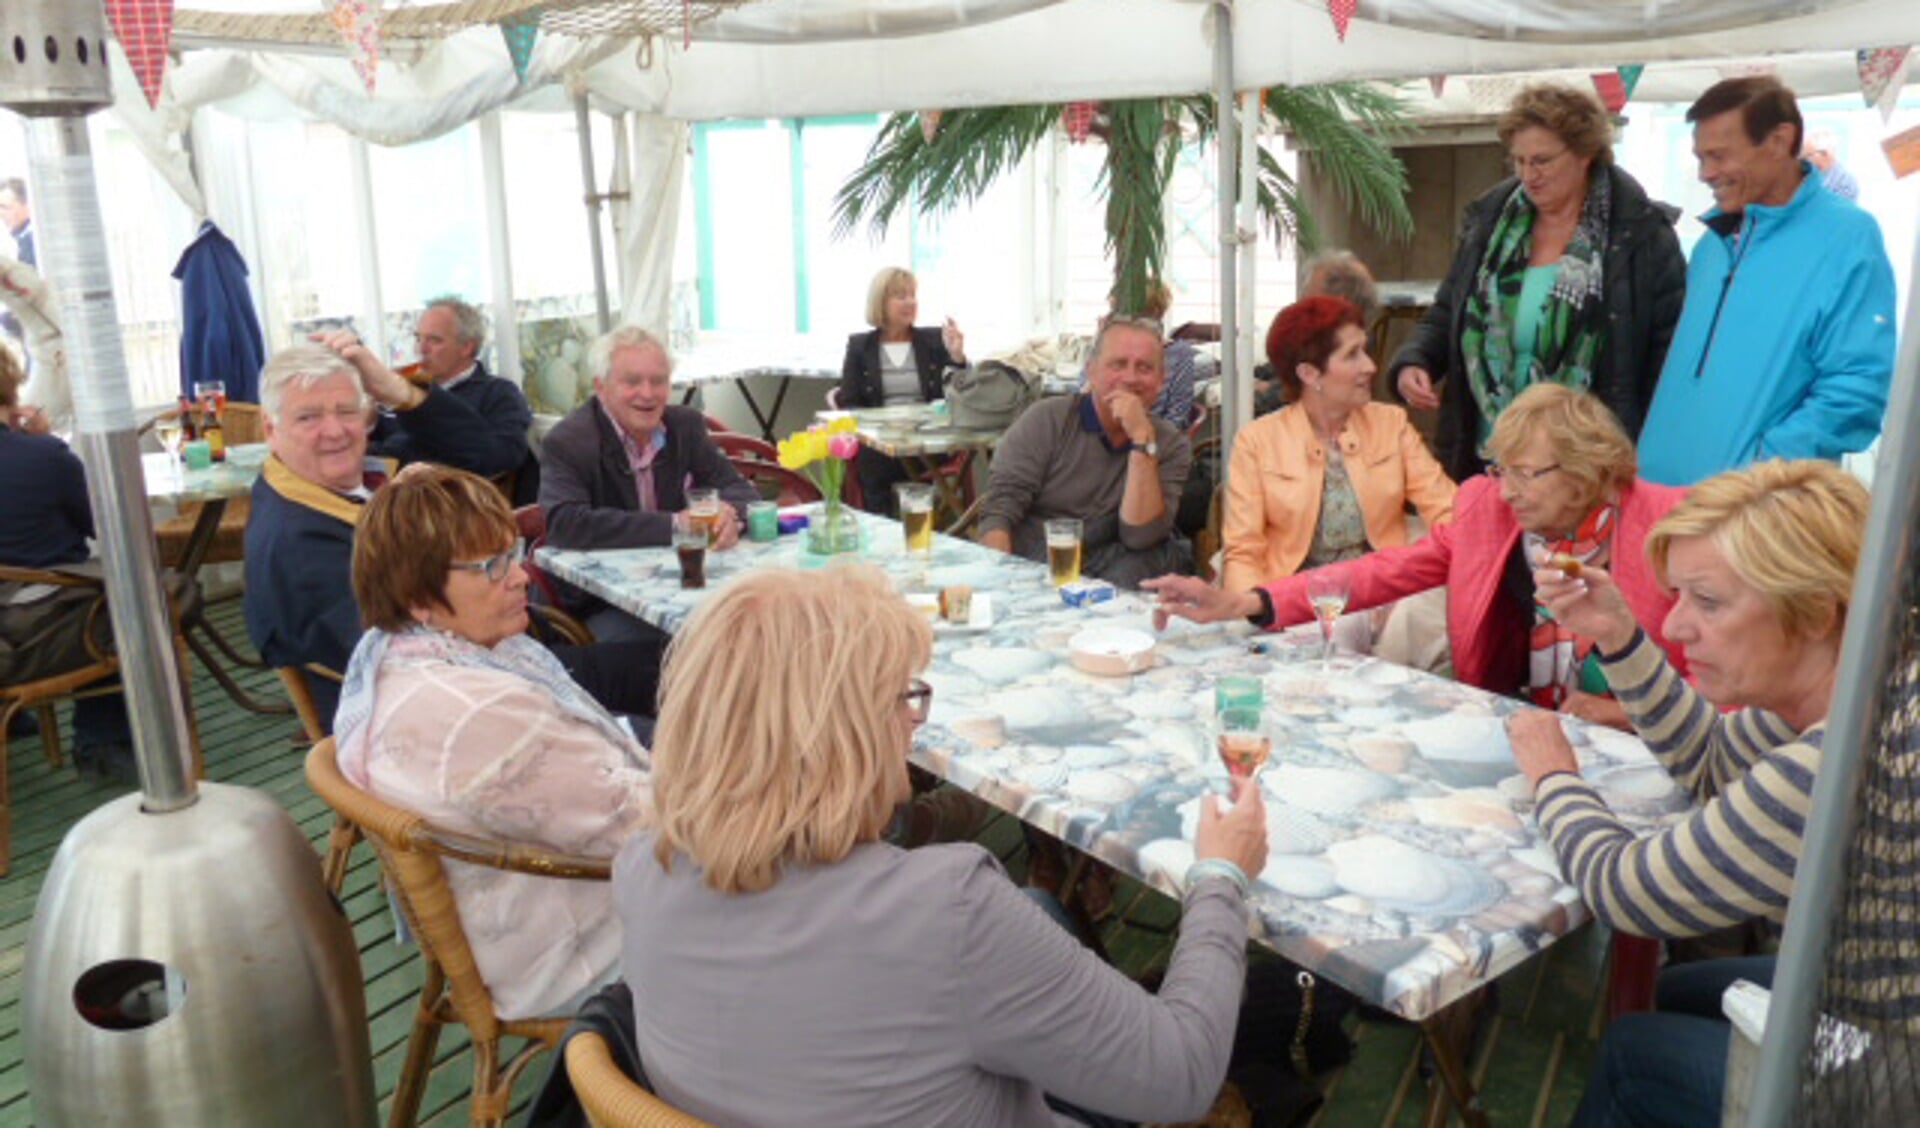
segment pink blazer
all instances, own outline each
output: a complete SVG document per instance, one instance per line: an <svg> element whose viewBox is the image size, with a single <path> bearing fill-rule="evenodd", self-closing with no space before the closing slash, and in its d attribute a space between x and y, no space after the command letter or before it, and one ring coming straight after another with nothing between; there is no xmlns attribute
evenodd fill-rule
<svg viewBox="0 0 1920 1128"><path fill-rule="evenodd" d="M1353 580L1349 610L1366 609L1442 585L1447 586L1447 622L1456 680L1496 692L1511 692L1524 671L1526 634L1531 620L1500 595L1501 580L1522 532L1494 480L1482 474L1462 484L1455 499L1452 523L1433 527L1425 538L1410 545L1379 549L1344 565ZM1688 672L1681 649L1667 640L1660 629L1675 600L1657 580L1643 550L1649 528L1685 495L1685 489L1636 480L1622 490L1610 572L1639 623L1684 678ZM1302 573L1264 586L1274 603L1276 628L1313 620Z"/></svg>

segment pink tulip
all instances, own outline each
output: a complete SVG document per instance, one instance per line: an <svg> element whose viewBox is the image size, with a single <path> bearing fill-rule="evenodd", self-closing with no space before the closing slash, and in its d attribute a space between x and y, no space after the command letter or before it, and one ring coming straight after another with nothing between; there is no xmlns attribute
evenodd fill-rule
<svg viewBox="0 0 1920 1128"><path fill-rule="evenodd" d="M833 457L843 460L850 460L854 458L859 445L856 435L847 433L838 433L831 436L829 440L829 451Z"/></svg>

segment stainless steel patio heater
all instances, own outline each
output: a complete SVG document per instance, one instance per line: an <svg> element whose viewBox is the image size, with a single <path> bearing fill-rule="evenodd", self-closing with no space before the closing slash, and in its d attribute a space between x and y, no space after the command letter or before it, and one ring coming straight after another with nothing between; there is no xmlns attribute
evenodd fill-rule
<svg viewBox="0 0 1920 1128"><path fill-rule="evenodd" d="M142 483L132 406L113 297L84 117L111 101L104 16L98 0L9 0L0 19L0 104L27 116L39 249L56 292L74 386L78 450L88 468L90 497L103 550L111 615L143 791L108 804L72 828L47 874L34 916L25 959L22 1018L33 1121L44 1126L280 1124L371 1125L376 1119L363 991L350 923L323 887L315 852L277 802L255 791L216 784L194 785L179 677Z"/></svg>

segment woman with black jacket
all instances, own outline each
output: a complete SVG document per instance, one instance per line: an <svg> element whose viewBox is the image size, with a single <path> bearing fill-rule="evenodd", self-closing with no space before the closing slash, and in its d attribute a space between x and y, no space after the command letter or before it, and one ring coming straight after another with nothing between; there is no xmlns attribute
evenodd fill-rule
<svg viewBox="0 0 1920 1128"><path fill-rule="evenodd" d="M877 272L870 286L865 314L873 330L850 335L837 394L837 406L846 409L929 402L942 398L944 375L949 369L966 366L963 335L951 317L940 328L916 327L917 291L914 274L902 268L888 267ZM894 513L893 486L909 477L901 462L862 446L855 460L866 508L881 513Z"/></svg>
<svg viewBox="0 0 1920 1128"><path fill-rule="evenodd" d="M1673 226L1678 210L1650 198L1636 180L1612 164L1610 120L1592 95L1563 86L1541 85L1521 90L1497 125L1516 172L1466 207L1458 252L1431 308L1389 366L1389 387L1415 408L1438 409L1437 455L1450 476L1464 482L1485 467L1480 452L1493 419L1524 387L1547 379L1590 391L1613 410L1632 437L1638 437L1684 298L1685 264Z"/></svg>

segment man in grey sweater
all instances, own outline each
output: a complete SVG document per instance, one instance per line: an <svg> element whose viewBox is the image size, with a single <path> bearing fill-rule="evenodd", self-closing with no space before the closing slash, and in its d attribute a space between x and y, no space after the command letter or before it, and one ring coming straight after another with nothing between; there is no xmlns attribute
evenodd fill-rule
<svg viewBox="0 0 1920 1128"><path fill-rule="evenodd" d="M1191 545L1173 529L1175 507L1191 464L1191 444L1181 429L1148 413L1164 382L1163 344L1157 323L1114 316L1097 335L1085 393L1044 400L1022 413L997 446L979 523L981 544L1037 560L1046 559L1044 523L1048 518L1080 518L1083 522L1083 573L1131 588L1144 578L1192 569Z"/></svg>

